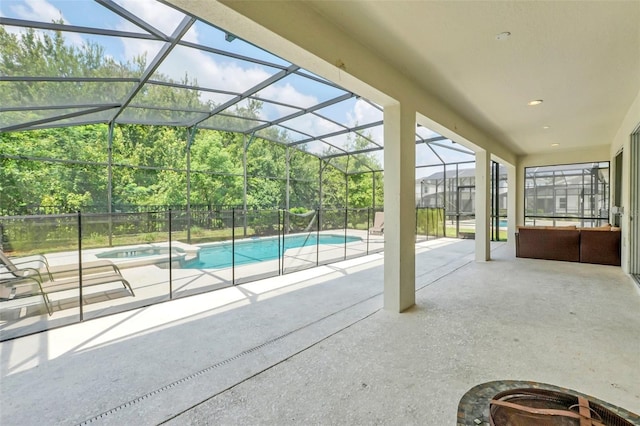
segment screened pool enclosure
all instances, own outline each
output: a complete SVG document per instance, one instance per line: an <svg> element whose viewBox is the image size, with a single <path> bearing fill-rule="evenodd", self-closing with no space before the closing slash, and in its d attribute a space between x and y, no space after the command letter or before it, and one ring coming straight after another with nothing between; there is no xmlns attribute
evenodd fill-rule
<svg viewBox="0 0 640 426"><path fill-rule="evenodd" d="M372 232L382 226L384 165L383 112L380 106L208 23L155 0L77 2L52 0L35 9L29 1L0 2L0 96L0 227L2 251L21 267L33 268L26 278L2 268L2 307L3 339L59 325L384 250L384 232ZM416 129L416 239L473 236L473 182L466 177L473 172L474 152L420 125ZM493 210L495 238L499 240L500 217L506 217L506 177L496 163ZM63 264L76 266L61 277L56 275Z"/></svg>
<svg viewBox="0 0 640 426"><path fill-rule="evenodd" d="M529 225L575 225L579 227L596 227L609 222L609 199L610 195L609 186L610 178L608 162L584 163L539 167L525 168L525 223Z"/></svg>

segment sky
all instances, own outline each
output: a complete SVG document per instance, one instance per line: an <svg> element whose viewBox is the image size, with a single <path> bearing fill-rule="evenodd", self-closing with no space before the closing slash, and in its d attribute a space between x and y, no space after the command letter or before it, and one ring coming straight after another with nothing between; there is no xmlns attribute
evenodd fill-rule
<svg viewBox="0 0 640 426"><path fill-rule="evenodd" d="M191 81L197 80L198 86L241 93L279 72L281 68L268 66L178 45L155 71L180 82L187 74ZM1 0L0 5L0 16L49 23L55 20L62 20L65 24L146 34L145 30L95 2L84 0ZM288 76L260 91L257 95L266 101L260 113L263 120L271 121L290 114L294 109L276 104L284 103L300 108L308 108L347 92L294 74ZM148 64L160 50L165 42L160 41L64 32L66 42L78 47L87 42L97 43L104 47L106 54L119 62L125 63L140 55L145 56ZM288 62L237 38L230 42L225 40L225 32L198 20L186 33L183 40L271 63L283 67L290 66ZM185 16L182 12L154 0L116 0L117 3L164 34L172 34ZM348 127L382 120L382 111L361 98L352 98L318 112L328 118ZM307 114L281 124L313 136L317 136L343 129L330 121ZM438 161L431 151L416 148L417 165ZM383 126L378 126L367 132L375 143L383 146ZM210 100L219 104L230 97L200 91L202 101ZM422 139L438 135L424 128L418 128L417 132ZM454 161L466 161L470 156L451 152ZM21 32L19 27L7 27L8 31ZM382 152L376 154L382 165Z"/></svg>

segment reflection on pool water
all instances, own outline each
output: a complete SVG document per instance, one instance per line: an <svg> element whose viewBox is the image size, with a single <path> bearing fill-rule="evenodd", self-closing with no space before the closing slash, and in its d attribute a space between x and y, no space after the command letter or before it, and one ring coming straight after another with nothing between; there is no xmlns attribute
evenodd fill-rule
<svg viewBox="0 0 640 426"><path fill-rule="evenodd" d="M235 241L235 265L241 265L269 260L277 259L282 250L282 238L266 238L260 239ZM181 268L188 269L203 269L224 268L232 266L232 242L225 243L202 247L197 258L186 262ZM284 249L298 248L302 247L315 246L318 242L316 234L285 236ZM319 244L345 244L345 235L320 235ZM346 242L362 241L360 237L346 236Z"/></svg>

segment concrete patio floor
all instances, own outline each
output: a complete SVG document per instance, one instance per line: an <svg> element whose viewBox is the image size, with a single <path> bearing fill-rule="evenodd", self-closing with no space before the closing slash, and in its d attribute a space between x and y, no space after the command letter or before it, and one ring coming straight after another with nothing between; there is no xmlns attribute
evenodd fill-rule
<svg viewBox="0 0 640 426"><path fill-rule="evenodd" d="M235 425L332 424L455 425L458 401L471 387L493 380L532 380L574 389L638 413L640 405L640 295L636 284L616 267L515 258L506 243L493 243L492 262L473 262L474 241L439 239L416 245L416 306L402 315L382 310L382 253L151 306L0 343L0 425L83 424L200 424Z"/></svg>

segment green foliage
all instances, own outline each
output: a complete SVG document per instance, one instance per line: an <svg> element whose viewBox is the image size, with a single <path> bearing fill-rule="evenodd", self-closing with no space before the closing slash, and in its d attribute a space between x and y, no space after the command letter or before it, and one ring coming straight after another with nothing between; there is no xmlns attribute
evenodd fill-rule
<svg viewBox="0 0 640 426"><path fill-rule="evenodd" d="M440 208L420 208L416 210L416 228L417 234L422 235L437 236L443 234L444 214L444 209Z"/></svg>
<svg viewBox="0 0 640 426"><path fill-rule="evenodd" d="M291 214L305 214L311 211L303 207L294 207L289 210Z"/></svg>

